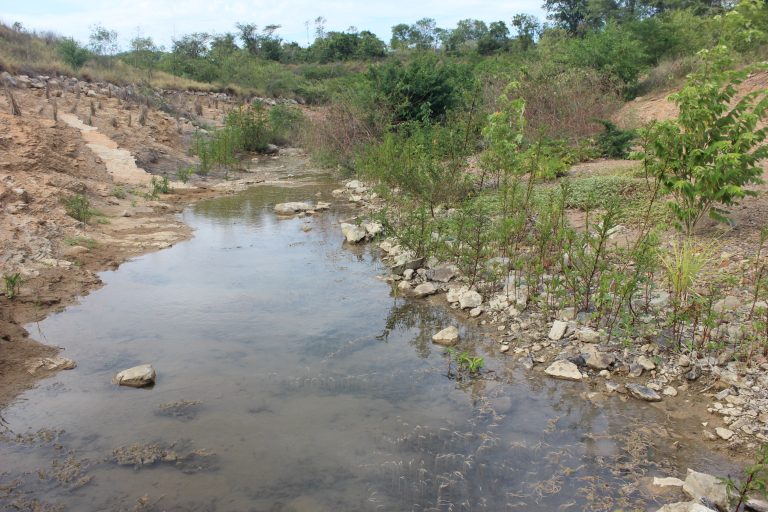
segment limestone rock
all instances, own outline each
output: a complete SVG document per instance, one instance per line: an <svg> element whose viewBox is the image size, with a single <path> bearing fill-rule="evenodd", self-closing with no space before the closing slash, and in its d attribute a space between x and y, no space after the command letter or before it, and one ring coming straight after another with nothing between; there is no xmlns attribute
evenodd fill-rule
<svg viewBox="0 0 768 512"><path fill-rule="evenodd" d="M52 357L42 358L34 361L27 366L27 372L33 375L39 370L49 371L68 370L74 369L77 365L74 360L57 356Z"/></svg>
<svg viewBox="0 0 768 512"><path fill-rule="evenodd" d="M688 502L680 502L672 504L667 504L660 508L657 512L713 512L710 508L706 507L695 501Z"/></svg>
<svg viewBox="0 0 768 512"><path fill-rule="evenodd" d="M368 235L372 237L379 235L383 231L383 227L380 223L376 222L367 222L362 225Z"/></svg>
<svg viewBox="0 0 768 512"><path fill-rule="evenodd" d="M433 294L437 292L437 289L435 285L431 283L422 283L417 286L412 290L415 296L420 298L428 296Z"/></svg>
<svg viewBox="0 0 768 512"><path fill-rule="evenodd" d="M677 478L673 477L659 478L661 477L653 477L653 485L659 487L681 487L685 484L683 481Z"/></svg>
<svg viewBox="0 0 768 512"><path fill-rule="evenodd" d="M135 387L139 388L149 386L155 383L156 373L151 364L144 364L121 371L113 378L113 383L123 386Z"/></svg>
<svg viewBox="0 0 768 512"><path fill-rule="evenodd" d="M461 309L475 308L480 306L482 303L482 296L478 292L471 290L467 290L459 296L459 302Z"/></svg>
<svg viewBox="0 0 768 512"><path fill-rule="evenodd" d="M548 336L549 339L555 341L562 339L566 332L568 325L567 323L556 319L553 323Z"/></svg>
<svg viewBox="0 0 768 512"><path fill-rule="evenodd" d="M442 265L433 269L428 272L427 277L429 280L438 282L447 283L457 275L458 269L453 265Z"/></svg>
<svg viewBox="0 0 768 512"><path fill-rule="evenodd" d="M358 243L366 237L366 230L362 227L355 225L347 223L342 223L340 227L345 238L347 242L352 243Z"/></svg>
<svg viewBox="0 0 768 512"><path fill-rule="evenodd" d="M459 336L459 331L455 326L451 326L444 329L432 336L433 343L440 345L447 346L451 346L457 343Z"/></svg>
<svg viewBox="0 0 768 512"><path fill-rule="evenodd" d="M726 441L729 440L733 437L734 433L734 432L726 428L718 427L715 429L717 436Z"/></svg>
<svg viewBox="0 0 768 512"><path fill-rule="evenodd" d="M656 365L651 359L646 356L639 356L635 362L645 370L650 371L656 369Z"/></svg>
<svg viewBox="0 0 768 512"><path fill-rule="evenodd" d="M594 349L594 346L588 346L593 350L587 350L584 359L588 367L595 370L605 370L615 361L615 357L611 354Z"/></svg>
<svg viewBox="0 0 768 512"><path fill-rule="evenodd" d="M683 492L693 500L699 502L703 496L708 499L723 510L727 510L728 504L726 486L721 480L714 476L689 469L683 487Z"/></svg>
<svg viewBox="0 0 768 512"><path fill-rule="evenodd" d="M640 384L634 383L627 383L625 386L629 394L634 397L641 400L653 402L658 402L662 400L661 396L655 391L646 386Z"/></svg>
<svg viewBox="0 0 768 512"><path fill-rule="evenodd" d="M564 360L560 360L553 363L545 369L545 373L550 376L558 379L576 381L580 381L583 377L577 366L572 362Z"/></svg>
<svg viewBox="0 0 768 512"><path fill-rule="evenodd" d="M583 343L587 343L594 344L600 342L600 333L593 329L587 327L580 329L576 332L577 339Z"/></svg>
<svg viewBox="0 0 768 512"><path fill-rule="evenodd" d="M293 215L300 212L305 212L313 209L313 207L309 204L305 202L288 202L286 203L282 203L276 204L273 208L274 212L279 215Z"/></svg>

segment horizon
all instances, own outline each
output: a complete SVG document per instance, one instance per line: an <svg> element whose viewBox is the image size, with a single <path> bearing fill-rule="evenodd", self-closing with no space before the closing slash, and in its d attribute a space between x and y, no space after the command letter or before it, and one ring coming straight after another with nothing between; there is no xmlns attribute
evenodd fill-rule
<svg viewBox="0 0 768 512"><path fill-rule="evenodd" d="M459 20L470 18L487 22L504 21L508 26L514 14L531 14L544 21L544 12L538 0L514 0L497 6L476 0L428 0L417 5L400 0L370 5L357 9L351 0L329 0L320 7L307 0L292 0L259 8L261 1L224 0L212 5L201 0L193 0L180 4L167 0L141 0L137 1L119 0L97 5L81 0L23 2L0 0L0 20L10 25L18 21L27 31L50 32L87 44L92 27L99 25L117 32L120 49L127 50L129 41L138 35L152 38L156 44L169 51L173 40L190 33L203 32L211 34L236 33L235 23L253 23L262 28L270 24L281 25L276 32L285 42L295 42L305 47L315 39L315 18L322 17L326 18L325 31L345 32L354 26L358 31L369 30L389 45L392 26L401 23L411 24L422 18L433 18L440 28L453 28ZM303 13L296 19L295 11Z"/></svg>

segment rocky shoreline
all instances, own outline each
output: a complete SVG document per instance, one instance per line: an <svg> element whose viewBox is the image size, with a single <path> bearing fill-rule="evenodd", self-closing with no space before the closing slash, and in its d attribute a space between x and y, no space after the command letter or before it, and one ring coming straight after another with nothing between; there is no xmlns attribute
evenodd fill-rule
<svg viewBox="0 0 768 512"><path fill-rule="evenodd" d="M417 299L436 297L466 320L484 326L502 354L514 365L557 379L584 382L590 390L585 396L619 394L629 400L678 403L691 400L699 407L706 409L710 419L701 424L700 439L713 443L713 448L728 451L731 456L746 460L768 439L768 363L758 358L750 364L737 360L729 350L717 354L670 349L640 338L631 346L609 338L604 331L590 326L589 316L570 307L559 308L549 317L530 300L537 292L510 280L499 284L479 282L472 286L455 265L431 259L418 258L399 245L391 233L383 233L381 223L366 220L384 207L384 200L358 179L333 192L335 197L349 202L365 212L356 219L342 223L341 228L348 243L372 241L378 245L384 259L390 266L391 274L383 277L398 293ZM660 512L699 511L726 508L725 485L719 478L690 470L686 482L674 479L679 491L690 499L662 507ZM713 306L727 319L720 326L725 334L735 332L736 313L751 307L748 301L729 295ZM659 290L651 300L654 309L647 316L669 313L669 295ZM433 343L451 346L459 336L435 333ZM749 510L768 510L764 502L752 501Z"/></svg>

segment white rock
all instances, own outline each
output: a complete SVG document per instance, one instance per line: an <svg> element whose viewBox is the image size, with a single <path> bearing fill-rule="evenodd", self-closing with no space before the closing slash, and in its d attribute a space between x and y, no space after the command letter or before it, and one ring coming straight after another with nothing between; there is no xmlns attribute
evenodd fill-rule
<svg viewBox="0 0 768 512"><path fill-rule="evenodd" d="M656 369L656 365L651 359L646 356L641 356L637 358L636 363L640 366L645 370L648 371Z"/></svg>
<svg viewBox="0 0 768 512"><path fill-rule="evenodd" d="M468 290L461 294L458 299L461 309L473 308L478 307L482 304L482 296L477 292L472 290Z"/></svg>
<svg viewBox="0 0 768 512"><path fill-rule="evenodd" d="M113 383L123 386L136 387L145 387L154 384L156 377L156 373L151 364L144 364L121 371L113 378Z"/></svg>
<svg viewBox="0 0 768 512"><path fill-rule="evenodd" d="M453 287L448 290L446 295L446 299L449 303L453 303L458 302L462 294L468 291L468 288L462 287L457 288Z"/></svg>
<svg viewBox="0 0 768 512"><path fill-rule="evenodd" d="M451 326L444 329L432 336L433 343L440 345L447 346L451 346L457 343L459 336L459 331L455 326Z"/></svg>
<svg viewBox="0 0 768 512"><path fill-rule="evenodd" d="M344 185L349 189L357 189L364 188L364 185L358 180L353 180Z"/></svg>
<svg viewBox="0 0 768 512"><path fill-rule="evenodd" d="M403 278L407 280L411 280L415 271L412 269L406 269L403 273Z"/></svg>
<svg viewBox="0 0 768 512"><path fill-rule="evenodd" d="M724 298L719 300L714 304L713 308L714 312L720 314L722 313L736 310L740 305L739 299L735 296L729 295Z"/></svg>
<svg viewBox="0 0 768 512"><path fill-rule="evenodd" d="M344 236L347 242L352 243L358 243L366 237L366 230L359 226L347 223L342 223L340 227Z"/></svg>
<svg viewBox="0 0 768 512"><path fill-rule="evenodd" d="M376 222L367 222L362 225L369 236L374 237L379 234L383 231L383 227L380 223Z"/></svg>
<svg viewBox="0 0 768 512"><path fill-rule="evenodd" d="M690 498L695 501L699 502L702 497L706 497L723 510L727 510L728 504L726 486L721 480L714 476L689 469L683 487L683 492Z"/></svg>
<svg viewBox="0 0 768 512"><path fill-rule="evenodd" d="M662 394L666 396L674 397L678 395L678 392L676 388L672 386L667 386L663 389Z"/></svg>
<svg viewBox="0 0 768 512"><path fill-rule="evenodd" d="M496 311L500 311L510 306L505 295L499 294L491 298L489 302L489 306L492 310Z"/></svg>
<svg viewBox="0 0 768 512"><path fill-rule="evenodd" d="M583 377L577 366L572 362L565 360L558 360L551 364L545 371L546 374L552 377L565 380L579 381Z"/></svg>
<svg viewBox="0 0 768 512"><path fill-rule="evenodd" d="M594 344L600 342L600 333L592 328L586 327L576 331L576 338L583 343L587 343Z"/></svg>
<svg viewBox="0 0 768 512"><path fill-rule="evenodd" d="M68 370L73 369L77 366L74 360L57 356L44 358L33 361L27 367L27 372L34 375L39 370L51 371Z"/></svg>
<svg viewBox="0 0 768 512"><path fill-rule="evenodd" d="M312 209L312 205L305 202L289 202L285 203L281 203L277 204L273 207L274 212L280 215L292 215L299 212L305 212Z"/></svg>
<svg viewBox="0 0 768 512"><path fill-rule="evenodd" d="M428 282L420 284L414 288L413 292L415 296L420 298L428 296L433 294L437 292L437 287L433 284Z"/></svg>
<svg viewBox="0 0 768 512"><path fill-rule="evenodd" d="M556 319L553 323L548 336L549 339L555 341L562 339L566 332L568 325L567 323Z"/></svg>
<svg viewBox="0 0 768 512"><path fill-rule="evenodd" d="M688 502L680 502L672 504L667 504L660 508L657 512L713 512L710 508L706 507L695 501Z"/></svg>
<svg viewBox="0 0 768 512"><path fill-rule="evenodd" d="M474 318L479 317L482 313L483 312L481 308L479 307L477 307L470 310L470 317Z"/></svg>
<svg viewBox="0 0 768 512"><path fill-rule="evenodd" d="M653 485L660 487L682 487L684 484L684 482L678 478L672 477L667 477L663 478L657 477L653 477Z"/></svg>
<svg viewBox="0 0 768 512"><path fill-rule="evenodd" d="M734 436L734 432L726 428L718 427L715 430L717 435L722 439L728 441L726 440L730 440Z"/></svg>

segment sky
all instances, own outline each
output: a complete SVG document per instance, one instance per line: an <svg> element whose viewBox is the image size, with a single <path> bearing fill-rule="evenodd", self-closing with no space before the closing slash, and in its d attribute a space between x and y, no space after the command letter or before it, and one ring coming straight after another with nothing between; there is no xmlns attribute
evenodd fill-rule
<svg viewBox="0 0 768 512"><path fill-rule="evenodd" d="M270 24L282 25L277 33L284 39L306 45L308 40L305 22L310 21L310 39L314 38L314 21L319 15L327 19L326 30L345 31L352 25L360 30L370 30L388 43L391 35L391 27L398 23L412 23L423 17L435 18L439 27L452 28L460 19L473 18L488 22L500 20L508 23L514 14L522 13L531 14L543 19L542 0L515 0L499 1L477 0L391 0L384 2L343 0L56 0L0 0L0 20L8 24L19 22L28 30L51 31L86 42L93 26L98 24L118 32L121 48L127 48L129 41L137 35L152 37L155 43L169 48L174 37L194 32L222 33L235 31L235 22L255 23L260 27Z"/></svg>

